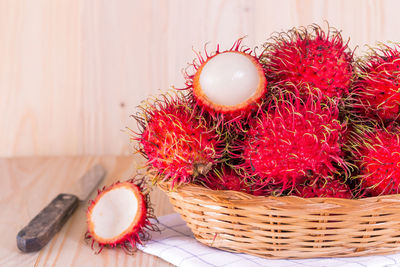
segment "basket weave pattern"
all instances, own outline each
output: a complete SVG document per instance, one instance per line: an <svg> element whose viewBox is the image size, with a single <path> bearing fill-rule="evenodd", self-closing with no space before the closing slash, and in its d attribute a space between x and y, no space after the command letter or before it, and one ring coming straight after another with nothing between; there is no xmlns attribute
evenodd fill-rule
<svg viewBox="0 0 400 267"><path fill-rule="evenodd" d="M175 190L169 190L168 184L159 184L160 188L167 193L174 208L188 224L194 234L195 238L203 244L228 251L245 253L268 258L299 258L326 257L338 257L372 255L400 252L400 195L391 195L353 200L329 198L301 198L292 196L278 197L261 197L233 191L220 191L212 190L195 185L184 185Z"/></svg>

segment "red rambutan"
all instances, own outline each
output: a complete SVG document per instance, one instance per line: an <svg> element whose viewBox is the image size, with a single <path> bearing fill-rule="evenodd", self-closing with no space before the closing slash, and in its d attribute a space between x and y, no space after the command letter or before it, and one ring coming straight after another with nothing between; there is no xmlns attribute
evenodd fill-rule
<svg viewBox="0 0 400 267"><path fill-rule="evenodd" d="M143 113L138 115L134 116L139 123L142 129L142 133L134 135L133 139L139 142L140 146L138 150L147 158L147 165L150 170L154 170L160 175L156 175L155 180L170 181L173 188L176 184L191 182L197 175L204 175L210 170L212 166L219 162L224 148L224 143L220 141L220 137L214 130L207 128L205 120L197 115L183 95L178 93L176 97L170 96L165 96L143 109Z"/></svg>
<svg viewBox="0 0 400 267"><path fill-rule="evenodd" d="M373 132L367 132L357 140L360 142L354 146L353 152L356 164L359 168L359 174L356 178L360 179L362 189L374 196L392 194L398 194L400 190L400 142L399 127L392 127L387 129L377 129Z"/></svg>
<svg viewBox="0 0 400 267"><path fill-rule="evenodd" d="M340 32L329 27L326 33L318 26L313 25L306 28L295 28L272 37L271 40L264 45L265 49L260 59L263 64L268 81L274 85L283 86L288 89L293 88L300 91L301 95L312 93L317 95L321 95L323 99L341 98L348 94L353 75L353 54L349 52L347 43L344 43Z"/></svg>
<svg viewBox="0 0 400 267"><path fill-rule="evenodd" d="M371 54L367 59L360 62L359 67L359 77L355 84L355 102L354 107L356 111L368 117L379 121L386 122L396 121L399 117L400 107L399 109L400 101L400 43L392 47L382 44L380 48L371 49Z"/></svg>
<svg viewBox="0 0 400 267"><path fill-rule="evenodd" d="M263 187L255 184L252 180L245 177L238 173L233 169L227 166L223 165L216 168L209 172L207 175L199 177L197 182L207 188L214 190L230 190L234 191L243 192L254 195L259 196L268 196L273 195L275 196L281 194L282 192L281 188L272 185L268 185Z"/></svg>
<svg viewBox="0 0 400 267"><path fill-rule="evenodd" d="M137 181L133 180L122 182L118 182L108 187L98 191L97 197L91 201L87 214L87 218L88 230L85 237L92 240L92 248L96 242L100 248L98 252L99 254L104 247L115 247L119 246L130 252L136 249L136 244L148 240L149 236L146 230L157 231L157 227L152 224L149 219L154 219L153 211L150 205L149 192L145 187L145 180Z"/></svg>
<svg viewBox="0 0 400 267"><path fill-rule="evenodd" d="M221 166L223 167L218 167L212 170L206 175L202 177L199 177L199 183L210 189L215 190L226 190L239 191L243 191L248 192L245 189L245 180L230 168L225 166Z"/></svg>
<svg viewBox="0 0 400 267"><path fill-rule="evenodd" d="M349 199L353 197L350 187L345 183L337 179L330 177L327 178L317 179L311 183L308 181L303 184L297 185L291 194L293 195L305 198L321 197L338 198L344 198Z"/></svg>
<svg viewBox="0 0 400 267"><path fill-rule="evenodd" d="M219 45L214 53L209 54L205 48L205 58L198 52L197 57L190 66L194 69L194 73L185 72L186 85L189 90L196 105L201 111L210 114L213 119L218 118L224 122L240 121L242 119L248 117L251 112L257 109L259 104L266 93L267 89L267 83L263 68L259 62L259 58L253 55L249 48L245 48L241 47L242 39L238 39L230 50L219 52Z"/></svg>
<svg viewBox="0 0 400 267"><path fill-rule="evenodd" d="M266 111L260 110L259 114L250 124L250 129L246 134L245 140L236 144L243 152L240 156L245 173L253 177L262 185L270 184L282 185L283 190L294 187L297 183L301 183L305 177L325 177L341 171L348 173L347 162L343 159L342 144L342 136L346 129L346 124L339 121L338 107L332 103L323 104L310 95L305 102L293 94L289 93L277 98L273 98Z"/></svg>

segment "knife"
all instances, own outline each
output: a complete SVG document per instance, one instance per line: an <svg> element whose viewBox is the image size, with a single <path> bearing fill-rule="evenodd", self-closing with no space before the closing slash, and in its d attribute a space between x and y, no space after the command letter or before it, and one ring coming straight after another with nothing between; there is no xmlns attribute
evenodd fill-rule
<svg viewBox="0 0 400 267"><path fill-rule="evenodd" d="M74 184L72 189L75 194L61 193L55 198L37 215L17 234L17 247L23 252L31 252L38 251L48 243L51 239L63 226L79 205L79 201L85 201L93 190L98 186L103 179L107 171L99 164L92 168L87 172Z"/></svg>

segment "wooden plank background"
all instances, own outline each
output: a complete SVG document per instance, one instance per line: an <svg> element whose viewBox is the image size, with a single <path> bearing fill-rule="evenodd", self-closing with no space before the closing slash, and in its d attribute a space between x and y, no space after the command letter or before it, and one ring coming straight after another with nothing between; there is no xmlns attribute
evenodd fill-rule
<svg viewBox="0 0 400 267"><path fill-rule="evenodd" d="M313 0L228 0L224 1L210 0L155 0L151 1L133 0L35 0L0 0L0 156L100 154L130 154L129 137L123 130L126 126L135 127L135 123L128 116L134 112L137 105L150 94L156 94L167 89L173 84L178 87L183 85L181 70L194 56L192 49L200 50L207 41L210 49L218 43L226 49L239 37L247 35L245 44L251 47L262 44L272 32L312 23L323 24L326 20L332 26L342 30L345 38L351 37L350 46L358 46L357 53L365 51L364 44L374 45L376 41L400 41L400 2L395 0L333 0L329 1Z"/></svg>

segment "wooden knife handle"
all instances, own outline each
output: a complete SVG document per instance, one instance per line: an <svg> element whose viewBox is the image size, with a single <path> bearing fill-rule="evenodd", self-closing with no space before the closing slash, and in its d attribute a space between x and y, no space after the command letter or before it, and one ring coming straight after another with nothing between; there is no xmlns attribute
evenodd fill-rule
<svg viewBox="0 0 400 267"><path fill-rule="evenodd" d="M78 206L79 200L75 195L69 194L59 194L56 198L51 201L43 210L30 221L28 225L23 228L17 235L17 245L20 250L24 252L29 252L38 251L48 243L51 239L62 227Z"/></svg>

